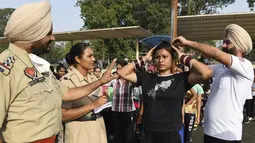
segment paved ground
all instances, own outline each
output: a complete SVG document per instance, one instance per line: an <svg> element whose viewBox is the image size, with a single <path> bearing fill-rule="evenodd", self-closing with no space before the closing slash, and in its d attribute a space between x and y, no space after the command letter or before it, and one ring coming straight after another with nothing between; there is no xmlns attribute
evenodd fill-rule
<svg viewBox="0 0 255 143"><path fill-rule="evenodd" d="M243 132L242 143L255 143L255 121L253 121L248 124L243 124ZM203 143L203 129L204 128L200 127L199 126L197 130L192 132L192 143Z"/></svg>

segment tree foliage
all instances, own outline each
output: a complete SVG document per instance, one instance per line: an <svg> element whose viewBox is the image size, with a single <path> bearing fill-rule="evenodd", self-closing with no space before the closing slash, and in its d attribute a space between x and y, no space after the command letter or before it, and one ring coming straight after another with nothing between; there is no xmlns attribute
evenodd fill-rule
<svg viewBox="0 0 255 143"><path fill-rule="evenodd" d="M131 26L138 25L150 31L155 34L168 34L170 29L171 5L171 1L167 0L105 0L78 0L77 4L81 9L81 17L84 21L83 29L92 29L107 28L118 27ZM111 40L105 40L105 47L106 48L102 49L102 40L95 40L91 42L95 50L95 54L100 59L104 58L102 53L105 51L105 55L109 55L110 59L114 57L123 58L121 59L127 58L132 59L135 55L135 39L113 39ZM202 14L217 13L216 9L220 7L227 6L235 2L235 0L180 0L179 3L179 15L189 15ZM139 50L145 51L143 48Z"/></svg>
<svg viewBox="0 0 255 143"><path fill-rule="evenodd" d="M11 8L3 8L5 9L0 9L0 37L3 37L4 31L6 25L8 20L10 17L12 13L15 9Z"/></svg>
<svg viewBox="0 0 255 143"><path fill-rule="evenodd" d="M180 9L181 9L179 14L182 15L193 15L206 14L210 14L217 13L217 8L221 8L226 7L229 5L234 3L236 1L234 0L180 0L179 3Z"/></svg>
<svg viewBox="0 0 255 143"><path fill-rule="evenodd" d="M248 5L251 11L254 11L254 6L255 0L247 0Z"/></svg>
<svg viewBox="0 0 255 143"><path fill-rule="evenodd" d="M0 9L0 37L3 37L4 35L4 30L6 26L8 20L12 13L15 9L11 8L3 8L5 9ZM7 45L0 45L0 53L6 49L7 47Z"/></svg>

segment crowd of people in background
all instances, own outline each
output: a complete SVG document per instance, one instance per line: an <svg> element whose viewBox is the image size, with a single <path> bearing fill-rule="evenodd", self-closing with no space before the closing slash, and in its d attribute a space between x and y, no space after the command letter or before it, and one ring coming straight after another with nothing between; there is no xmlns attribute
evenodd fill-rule
<svg viewBox="0 0 255 143"><path fill-rule="evenodd" d="M253 106L255 91L255 85L254 70L250 61L244 58L252 49L252 41L247 31L238 25L232 24L226 26L222 49L188 40L181 36L175 38L171 41L159 41L157 45L150 48L146 55L130 61L114 59L107 69L97 66L92 47L87 43L78 43L72 46L66 57L67 66L60 64L55 67L39 56L50 51L49 44L56 39L52 33L51 6L47 1L37 2L18 7L11 16L6 26L4 35L11 41L9 48L0 54L0 60L6 62L0 64L0 89L2 93L0 97L0 133L4 135L0 138L0 143L5 142L64 143L105 143L109 142L118 143L187 143L192 142L192 132L200 125L204 127L204 143L240 143L242 139L242 122L248 123L254 119ZM183 51L186 47L190 47L207 57L216 60L218 64L208 65L192 57ZM107 105L111 105L103 110L98 110ZM35 11L38 15L34 16Z"/></svg>

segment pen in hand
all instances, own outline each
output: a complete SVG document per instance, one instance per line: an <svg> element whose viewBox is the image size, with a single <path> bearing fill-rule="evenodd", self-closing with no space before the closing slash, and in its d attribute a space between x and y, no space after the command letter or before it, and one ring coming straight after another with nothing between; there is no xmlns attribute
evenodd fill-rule
<svg viewBox="0 0 255 143"><path fill-rule="evenodd" d="M95 95L91 95L94 96L92 97L99 98L99 97Z"/></svg>

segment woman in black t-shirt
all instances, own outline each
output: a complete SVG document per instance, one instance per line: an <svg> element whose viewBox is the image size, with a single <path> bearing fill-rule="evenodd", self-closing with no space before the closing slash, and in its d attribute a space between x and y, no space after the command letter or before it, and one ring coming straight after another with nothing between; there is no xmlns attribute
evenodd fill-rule
<svg viewBox="0 0 255 143"><path fill-rule="evenodd" d="M143 143L176 143L181 142L180 136L178 132L181 128L182 116L182 110L183 98L187 90L188 90L195 84L203 80L205 80L211 77L212 73L211 69L207 66L181 52L175 47L166 42L160 42L157 46L153 48L148 52L146 56L140 58L127 65L117 72L120 77L125 79L131 82L139 84L142 86L144 112L143 114L144 132ZM154 74L145 72L133 72L135 69L145 65L145 62L150 62L148 61L154 60L155 66L157 67L158 73ZM191 68L191 72L185 72L174 74L173 70L174 68L174 64L177 58L183 63Z"/></svg>

